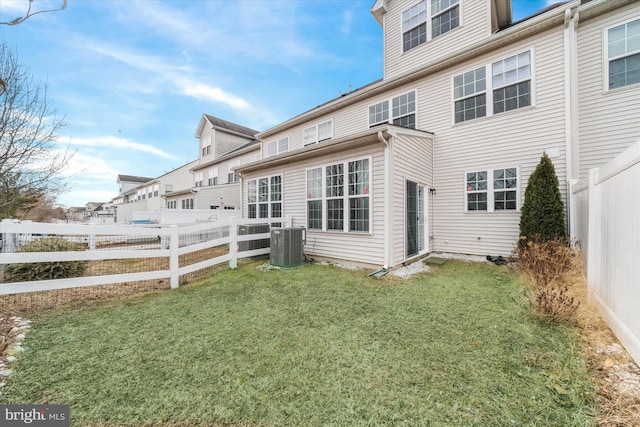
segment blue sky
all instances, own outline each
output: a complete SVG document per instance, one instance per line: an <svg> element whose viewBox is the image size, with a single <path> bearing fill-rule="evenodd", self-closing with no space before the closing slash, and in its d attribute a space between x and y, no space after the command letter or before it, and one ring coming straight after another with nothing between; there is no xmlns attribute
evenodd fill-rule
<svg viewBox="0 0 640 427"><path fill-rule="evenodd" d="M107 201L117 195L117 174L157 177L198 157L198 144L194 135L202 114L206 113L262 131L348 91L382 78L382 29L370 13L372 0L69 0L67 8L61 12L36 15L16 26L0 25L0 39L16 50L22 64L29 67L33 76L48 85L48 102L68 124L60 133L59 143L61 150L68 146L76 152L67 169L71 191L58 197L58 202L67 206L81 206L90 201ZM514 21L527 16L554 2L547 0L512 0ZM0 21L11 20L26 10L29 0L0 0ZM63 0L34 0L34 9L59 7Z"/></svg>

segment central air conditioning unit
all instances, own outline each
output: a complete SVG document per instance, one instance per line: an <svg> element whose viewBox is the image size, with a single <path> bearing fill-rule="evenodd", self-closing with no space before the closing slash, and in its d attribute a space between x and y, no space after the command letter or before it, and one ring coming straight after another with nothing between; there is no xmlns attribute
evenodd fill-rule
<svg viewBox="0 0 640 427"><path fill-rule="evenodd" d="M241 252L258 249L266 248L270 246L270 238L260 239L246 241L242 241L238 243L238 251ZM248 225L240 225L238 228L238 235L247 235L269 233L270 228L269 224L252 224Z"/></svg>
<svg viewBox="0 0 640 427"><path fill-rule="evenodd" d="M282 267L292 267L302 265L304 260L303 249L305 241L305 228L271 228L271 240L270 261L271 265Z"/></svg>

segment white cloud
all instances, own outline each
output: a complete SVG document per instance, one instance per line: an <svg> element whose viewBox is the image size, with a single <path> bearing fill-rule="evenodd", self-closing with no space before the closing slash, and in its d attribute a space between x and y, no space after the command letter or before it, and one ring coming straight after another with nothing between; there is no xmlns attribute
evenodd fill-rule
<svg viewBox="0 0 640 427"><path fill-rule="evenodd" d="M117 179L118 172L110 166L109 162L101 157L79 152L76 152L70 160L63 172L64 176L72 178L76 181L85 181L104 180L109 182L114 186Z"/></svg>
<svg viewBox="0 0 640 427"><path fill-rule="evenodd" d="M341 32L346 35L350 34L351 30L351 27L353 19L353 13L349 10L345 10L342 16L342 21Z"/></svg>
<svg viewBox="0 0 640 427"><path fill-rule="evenodd" d="M226 92L220 88L210 86L185 79L184 81L177 83L181 87L182 93L193 98L209 100L226 104L237 110L247 110L251 108L250 104L242 98Z"/></svg>
<svg viewBox="0 0 640 427"><path fill-rule="evenodd" d="M72 146L86 146L113 149L118 149L148 153L164 158L175 160L179 159L178 157L168 153L150 145L131 141L125 138L121 138L112 136L103 136L101 137L77 138L69 138L68 143Z"/></svg>

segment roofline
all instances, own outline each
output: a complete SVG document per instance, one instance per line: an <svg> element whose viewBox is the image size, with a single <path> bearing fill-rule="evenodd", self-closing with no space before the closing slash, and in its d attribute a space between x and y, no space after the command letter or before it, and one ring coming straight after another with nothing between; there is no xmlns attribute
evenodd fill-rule
<svg viewBox="0 0 640 427"><path fill-rule="evenodd" d="M243 137L249 139L256 139L255 135L252 135L240 132L234 131L224 127L219 126L212 124L208 117L207 113L203 113L201 120L196 131L195 138L200 138L202 131L203 126L202 125L204 120L209 124L211 128L217 130L230 134ZM242 126L240 125L234 124L237 126ZM222 118L218 120L223 120Z"/></svg>
<svg viewBox="0 0 640 427"><path fill-rule="evenodd" d="M257 135L257 139L265 139L270 136L324 115L338 110L363 100L415 81L427 76L469 60L469 58L480 56L498 49L517 41L564 23L565 10L580 6L581 0L575 0L536 16L496 33L488 40L482 40L462 49L457 50L443 57L430 62L418 69L414 69L388 80L384 80L371 84L299 115L264 131ZM594 2L604 3L611 0L594 0L586 5L589 5ZM635 0L620 0L620 2L628 3Z"/></svg>
<svg viewBox="0 0 640 427"><path fill-rule="evenodd" d="M232 159L239 156L255 150L260 149L261 146L259 142L255 144L246 147L241 150L235 151L228 155L224 155L218 158L202 164L197 165L188 170L191 172L198 171L214 165L222 163L227 160Z"/></svg>
<svg viewBox="0 0 640 427"><path fill-rule="evenodd" d="M269 157L250 163L238 166L233 170L241 175L245 173L290 163L330 153L335 153L337 149L346 147L353 148L377 143L381 143L379 135L385 136L385 139L402 134L424 137L433 138L434 134L430 132L402 127L394 125L385 124L380 126L375 126L364 131L353 134L333 140L328 141L306 146L299 149Z"/></svg>

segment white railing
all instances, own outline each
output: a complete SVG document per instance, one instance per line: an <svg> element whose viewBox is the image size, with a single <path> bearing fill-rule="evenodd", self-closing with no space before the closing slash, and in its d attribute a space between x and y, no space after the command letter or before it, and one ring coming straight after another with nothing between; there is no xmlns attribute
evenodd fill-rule
<svg viewBox="0 0 640 427"><path fill-rule="evenodd" d="M2 236L3 250L0 254L0 265L3 269L8 264L69 261L90 261L156 258L168 258L168 269L129 273L121 273L13 283L0 283L0 295L140 281L162 279L168 279L172 289L178 287L180 276L228 262L230 268L237 268L237 259L269 254L270 247L256 247L251 242L263 242L270 237L269 226L259 228L260 233L251 233L252 226L263 224L273 224L290 225L290 217L280 218L244 219L231 218L227 220L184 226L151 227L133 226L58 224L0 222L0 232ZM12 252L20 242L53 235L84 244L88 248L84 251L48 252ZM181 267L179 263L179 256L225 245L228 249L224 254Z"/></svg>
<svg viewBox="0 0 640 427"><path fill-rule="evenodd" d="M640 141L613 160L604 167L590 170L588 183L579 183L574 190L574 195L586 210L580 213L578 232L583 235L579 237L587 242L587 269L589 296L601 310L611 328L635 360L640 364L640 311L637 306L640 301Z"/></svg>

